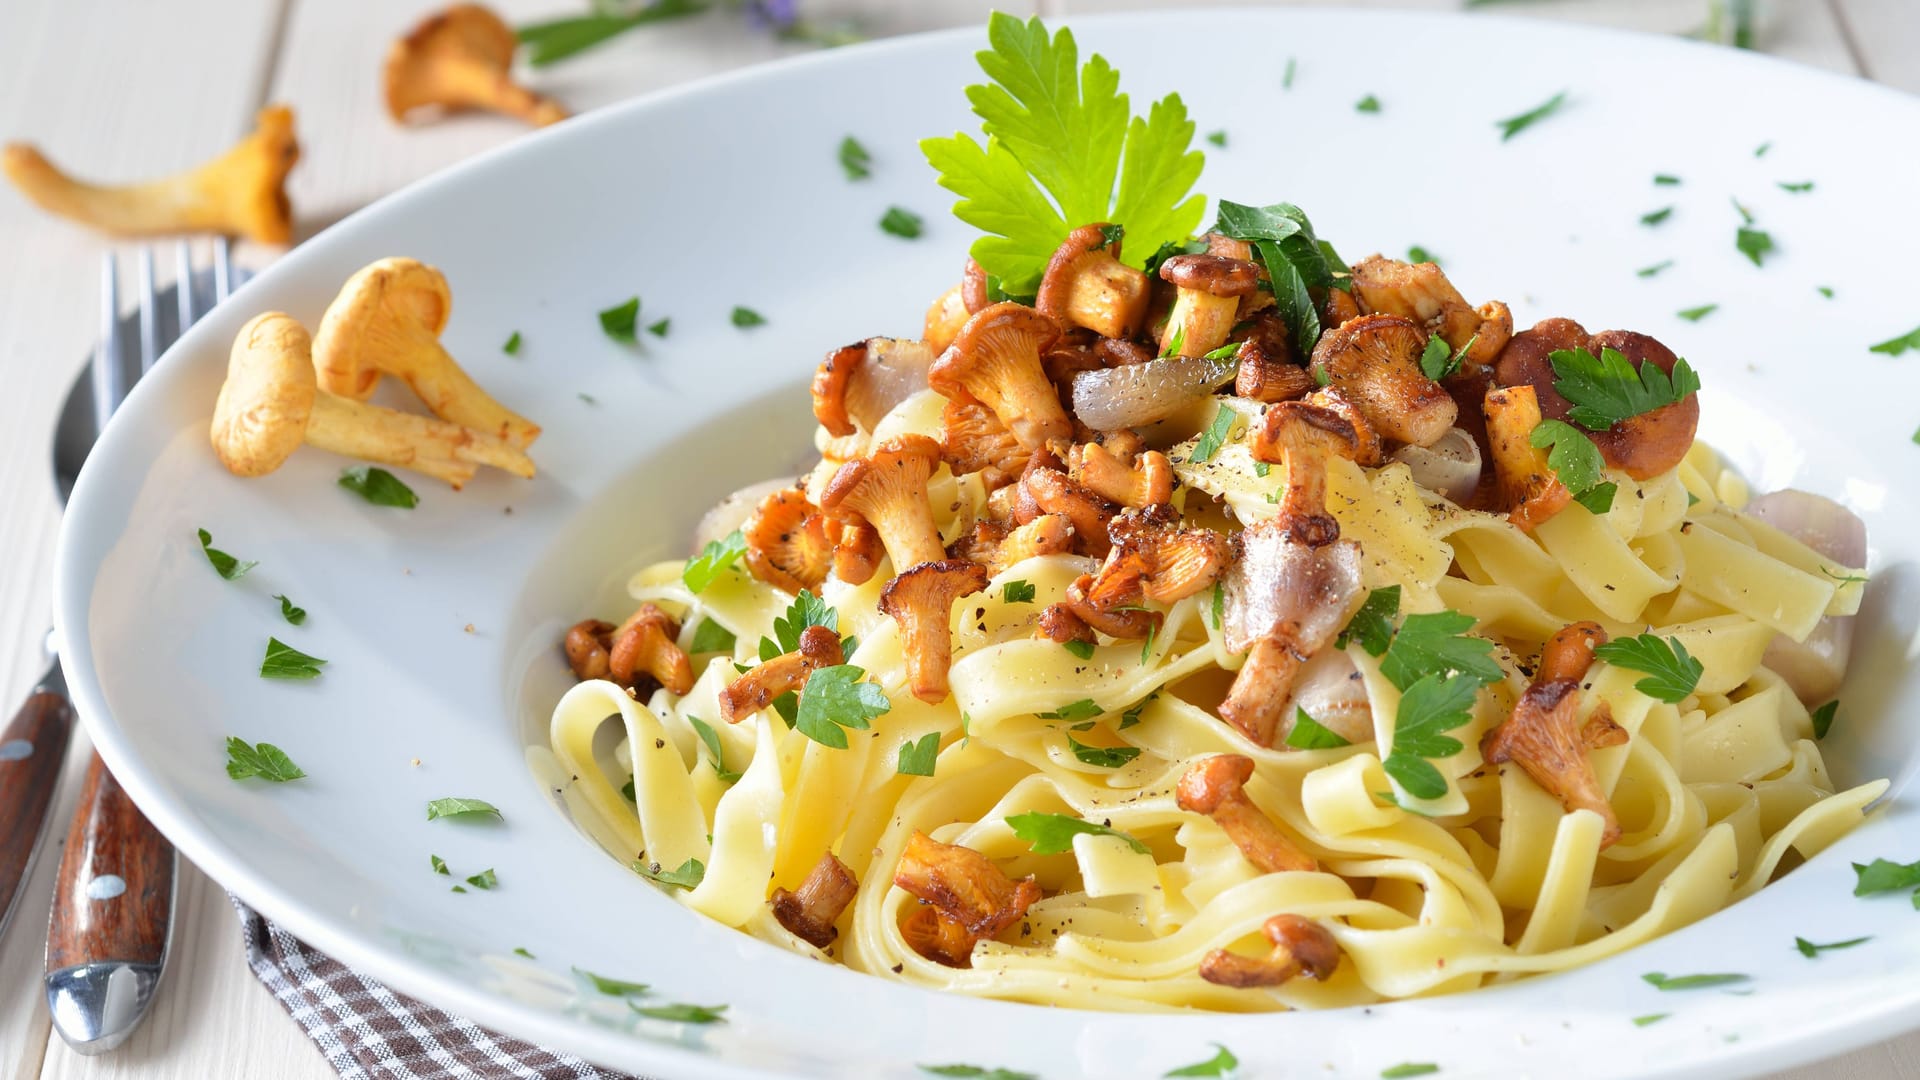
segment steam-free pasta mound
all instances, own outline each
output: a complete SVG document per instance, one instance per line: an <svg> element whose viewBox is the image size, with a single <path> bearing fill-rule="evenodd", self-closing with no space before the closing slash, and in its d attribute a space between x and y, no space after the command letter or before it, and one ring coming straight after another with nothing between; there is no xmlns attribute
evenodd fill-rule
<svg viewBox="0 0 1920 1080"><path fill-rule="evenodd" d="M563 648L579 682L556 706L550 736L575 821L681 903L759 939L880 977L999 999L1122 1010L1332 1007L1461 990L1592 962L1688 924L1759 890L1857 824L1886 782L1838 788L1820 752L1865 584L1865 527L1837 503L1795 490L1755 496L1696 435L1701 378L1655 338L1552 318L1518 332L1504 303L1469 304L1435 263L1338 259L1297 207L1221 204L1211 231L1142 237L1100 220L1070 230L1072 202L1049 185L1062 216L1040 251L1004 222L975 249L963 281L932 304L920 339L872 339L832 351L812 378L818 467L735 493L703 521L692 559L657 562L631 579L632 615L573 626Z"/></svg>

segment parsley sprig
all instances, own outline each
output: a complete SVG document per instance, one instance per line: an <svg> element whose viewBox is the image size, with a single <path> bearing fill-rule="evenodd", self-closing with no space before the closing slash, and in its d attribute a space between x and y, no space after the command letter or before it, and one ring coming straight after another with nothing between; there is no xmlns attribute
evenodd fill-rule
<svg viewBox="0 0 1920 1080"><path fill-rule="evenodd" d="M795 726L802 734L825 746L845 750L848 745L845 728L868 730L871 720L890 711L891 704L884 690L874 683L863 681L866 672L858 666L843 664L813 670L800 694Z"/></svg>
<svg viewBox="0 0 1920 1080"><path fill-rule="evenodd" d="M1616 349L1603 348L1598 358L1585 349L1552 351L1549 358L1557 377L1553 388L1574 404L1567 418L1590 431L1604 431L1619 422L1683 400L1701 388L1699 377L1683 358L1676 362L1670 375L1656 363L1646 362L1636 366Z"/></svg>
<svg viewBox="0 0 1920 1080"><path fill-rule="evenodd" d="M1196 128L1177 93L1153 103L1145 117L1131 116L1128 96L1119 92L1119 73L1097 53L1082 66L1072 33L1064 28L1052 35L1037 17L1026 21L996 11L987 23L990 48L975 55L990 82L968 87L967 96L987 138L984 146L966 133L921 141L920 147L945 188L961 197L954 214L987 234L971 247L972 257L1010 292L1033 293L1052 253L1071 228L1097 220L1125 224L1134 261L1168 243L1185 241L1200 223L1206 199L1190 192L1204 164L1204 155L1191 148Z"/></svg>
<svg viewBox="0 0 1920 1080"><path fill-rule="evenodd" d="M1140 854L1151 853L1147 845L1130 834L1104 825L1057 813L1029 812L1007 817L1006 822L1017 838L1028 842L1034 854L1059 854L1071 849L1073 836L1081 834L1115 836L1127 842L1131 849Z"/></svg>
<svg viewBox="0 0 1920 1080"><path fill-rule="evenodd" d="M1661 701L1675 705L1693 693L1704 671L1704 665L1690 655L1682 642L1673 637L1662 639L1651 633L1611 640L1595 648L1595 657L1615 666L1646 673L1651 676L1634 684L1637 690Z"/></svg>
<svg viewBox="0 0 1920 1080"><path fill-rule="evenodd" d="M1562 421L1543 419L1529 436L1530 445L1539 448L1550 448L1547 462L1575 500L1595 515L1608 513L1618 485L1601 479L1604 460L1597 446L1580 430Z"/></svg>

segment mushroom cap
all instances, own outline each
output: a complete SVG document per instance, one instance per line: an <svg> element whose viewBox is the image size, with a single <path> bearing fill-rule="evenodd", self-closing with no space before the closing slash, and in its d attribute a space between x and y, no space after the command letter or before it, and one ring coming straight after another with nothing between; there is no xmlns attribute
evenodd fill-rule
<svg viewBox="0 0 1920 1080"><path fill-rule="evenodd" d="M1200 290L1217 297L1240 297L1250 295L1258 289L1259 267L1253 262L1217 254L1183 254L1170 257L1161 263L1158 271L1160 278L1182 289Z"/></svg>
<svg viewBox="0 0 1920 1080"><path fill-rule="evenodd" d="M223 199L228 204L232 227L248 238L262 243L287 244L292 236L292 208L285 190L285 177L300 158L300 148L294 130L294 112L285 105L270 105L257 112L254 131L229 153L206 167L200 179L204 182L216 180Z"/></svg>
<svg viewBox="0 0 1920 1080"><path fill-rule="evenodd" d="M1238 795L1254 772L1255 762L1241 754L1224 753L1209 756L1194 762L1182 775L1176 784L1176 802L1182 810L1209 815L1213 814L1221 803Z"/></svg>
<svg viewBox="0 0 1920 1080"><path fill-rule="evenodd" d="M360 401L371 395L381 376L380 355L414 350L420 338L437 339L450 317L451 293L444 276L438 269L410 258L390 257L371 263L349 278L323 316L314 345L314 363L321 388Z"/></svg>
<svg viewBox="0 0 1920 1080"><path fill-rule="evenodd" d="M1051 382L1047 378L1040 356L1060 337L1057 323L1036 311L1017 303L1003 302L984 309L970 319L955 340L928 371L930 386L949 399L985 405L993 410L1027 449L1037 450L1053 439L1070 439L1073 430Z"/></svg>
<svg viewBox="0 0 1920 1080"><path fill-rule="evenodd" d="M1679 358L1657 338L1631 331L1609 330L1589 335L1579 323L1565 318L1549 318L1509 340L1494 363L1495 382L1504 387L1532 385L1542 414L1547 419L1564 420L1573 406L1555 387L1557 376L1551 364L1552 353L1564 350L1584 350L1597 357L1606 349L1618 350L1635 369L1651 361L1670 375ZM1621 469L1637 480L1647 480L1676 467L1691 447L1699 420L1698 394L1690 394L1681 401L1620 421L1606 430L1589 434L1610 467Z"/></svg>
<svg viewBox="0 0 1920 1080"><path fill-rule="evenodd" d="M231 349L227 378L219 393L210 432L212 444L223 465L233 474L249 477L272 473L302 444L318 393L311 358L311 338L297 320L281 312L267 312L253 318L240 330Z"/></svg>
<svg viewBox="0 0 1920 1080"><path fill-rule="evenodd" d="M446 103L449 87L443 79L448 62L467 64L503 75L509 71L519 42L513 28L491 10L479 4L461 3L426 18L393 44L387 56L384 73L385 98L390 113L397 121L413 108Z"/></svg>
<svg viewBox="0 0 1920 1080"><path fill-rule="evenodd" d="M1405 316L1374 314L1350 320L1323 336L1313 350L1311 370L1351 397L1373 427L1386 439L1427 446L1445 434L1457 418L1458 405L1447 391L1425 375L1418 363L1428 335Z"/></svg>
<svg viewBox="0 0 1920 1080"><path fill-rule="evenodd" d="M985 589L990 575L985 566L967 559L947 559L918 565L898 574L882 589L878 602L879 610L895 619L928 618L943 621L949 617L952 605L958 598Z"/></svg>
<svg viewBox="0 0 1920 1080"><path fill-rule="evenodd" d="M874 445L866 456L843 464L829 481L819 503L825 510L835 510L845 505L857 511L879 490L916 489L924 500L926 482L941 463L943 449L940 442L926 435L906 434Z"/></svg>

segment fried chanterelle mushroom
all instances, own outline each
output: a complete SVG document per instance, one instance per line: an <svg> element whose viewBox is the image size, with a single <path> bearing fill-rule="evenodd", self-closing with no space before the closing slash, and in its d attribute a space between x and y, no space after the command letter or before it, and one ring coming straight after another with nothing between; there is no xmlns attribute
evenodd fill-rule
<svg viewBox="0 0 1920 1080"><path fill-rule="evenodd" d="M956 599L985 589L989 576L986 567L966 559L950 559L920 564L897 575L883 588L879 601L880 610L893 619L898 626L907 661L912 693L920 700L935 704L949 696L948 672L951 661L951 611Z"/></svg>
<svg viewBox="0 0 1920 1080"><path fill-rule="evenodd" d="M1253 775L1254 761L1239 754L1217 754L1197 760L1181 777L1176 787L1176 800L1181 809L1206 815L1224 830L1250 862L1263 872L1312 871L1318 867L1314 859L1302 850L1245 794L1244 785Z"/></svg>
<svg viewBox="0 0 1920 1080"><path fill-rule="evenodd" d="M292 316L269 311L244 325L232 347L227 377L216 403L210 436L217 455L229 471L247 478L273 473L303 442L335 453L421 472L447 482L457 490L473 477L480 466L492 466L522 477L534 476L534 465L520 450L499 439L445 421L365 404L317 389L309 334Z"/></svg>
<svg viewBox="0 0 1920 1080"><path fill-rule="evenodd" d="M363 268L349 279L326 311L314 342L315 364L322 389L362 402L372 394L383 373L402 379L437 416L465 427L492 435L523 451L539 437L540 427L499 404L465 373L438 341L451 313L452 296L443 273L411 258L384 258Z"/></svg>
<svg viewBox="0 0 1920 1080"><path fill-rule="evenodd" d="M1269 917L1262 926L1263 934L1273 947L1267 956L1255 958L1220 949L1213 950L1200 962L1199 975L1208 983L1235 988L1273 987L1303 975L1321 982L1329 979L1337 969L1340 958L1338 944L1322 925L1297 915L1282 914Z"/></svg>
<svg viewBox="0 0 1920 1080"><path fill-rule="evenodd" d="M1626 743L1628 733L1613 721L1604 701L1592 711L1584 725L1576 722L1582 681L1594 657L1594 650L1608 639L1605 631L1596 623L1578 621L1557 632L1545 645L1536 677L1516 705L1510 717L1483 737L1480 748L1487 763L1516 763L1545 790L1557 797L1568 810L1589 809L1603 818L1602 848L1613 844L1621 834L1620 824L1595 774L1587 751Z"/></svg>
<svg viewBox="0 0 1920 1080"><path fill-rule="evenodd" d="M301 156L295 135L292 109L274 104L259 111L254 131L227 153L192 170L158 180L121 186L96 185L80 181L61 171L32 146L14 143L0 150L0 168L22 193L46 210L114 234L209 232L234 235L265 244L286 244L292 237L292 208L284 190L285 177Z"/></svg>
<svg viewBox="0 0 1920 1080"><path fill-rule="evenodd" d="M386 107L395 122L406 122L417 110L433 108L448 112L467 110L489 111L515 117L539 127L565 120L569 112L558 103L515 82L510 72L519 41L512 27L490 9L476 3L455 4L426 18L393 44L387 56L383 79Z"/></svg>
<svg viewBox="0 0 1920 1080"><path fill-rule="evenodd" d="M824 854L797 890L776 889L770 900L771 909L777 921L790 932L818 948L824 949L838 937L838 930L835 923L857 894L858 881L850 869L831 852Z"/></svg>
<svg viewBox="0 0 1920 1080"><path fill-rule="evenodd" d="M844 664L843 646L838 633L826 626L808 626L799 636L798 648L757 665L728 684L719 695L720 714L729 723L736 723L767 707L783 694L800 692L814 670Z"/></svg>
<svg viewBox="0 0 1920 1080"><path fill-rule="evenodd" d="M581 680L608 679L632 691L645 678L651 678L673 694L685 694L691 689L694 678L689 657L676 643L680 630L679 623L655 605L645 602L620 626L595 619L584 620L571 627L563 639L563 648L575 677Z"/></svg>
<svg viewBox="0 0 1920 1080"><path fill-rule="evenodd" d="M1043 893L1031 876L1014 882L987 857L965 846L942 844L916 830L910 837L896 867L893 883L928 906L908 917L912 921L902 929L923 955L950 966L967 967L974 943L994 937L1018 920Z"/></svg>

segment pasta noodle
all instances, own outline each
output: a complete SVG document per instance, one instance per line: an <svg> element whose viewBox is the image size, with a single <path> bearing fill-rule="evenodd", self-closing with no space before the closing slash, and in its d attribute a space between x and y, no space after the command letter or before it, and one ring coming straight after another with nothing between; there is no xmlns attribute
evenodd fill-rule
<svg viewBox="0 0 1920 1080"><path fill-rule="evenodd" d="M1577 501L1524 528L1506 508L1425 488L1407 463L1324 458L1324 504L1369 596L1398 595L1378 649L1354 629L1306 658L1274 746L1223 720L1230 685L1251 659L1216 586L1106 614L1151 613L1147 635L1102 631L1074 649L1035 631L1040 614L1071 603L1114 561L1058 548L992 566L940 614L950 638L939 695L922 694L917 638L885 608L904 571L825 575L814 597L772 584L763 564L722 563L698 582L685 561L659 562L632 577L631 596L672 616L695 669L680 692L641 678L641 697L602 677L581 681L555 707L550 746L569 775L568 808L587 831L699 912L775 945L920 986L1001 999L1120 1010L1332 1007L1459 990L1590 963L1692 922L1750 893L1856 824L1887 783L1836 788L1823 763L1807 705L1767 660L1777 639L1801 640L1857 610L1864 576L1743 509L1746 487L1708 447L1699 444L1646 480L1608 467L1613 500L1598 513ZM1151 431L1178 481L1166 498L1176 526L1234 533L1287 523L1296 490L1258 446L1266 405L1215 396L1222 414L1191 410ZM1664 642L1698 664L1693 682L1669 694L1605 648L1570 693L1567 722L1594 736L1581 750L1599 802L1559 789L1493 748L1534 702L1560 635L1583 621L1608 639ZM1010 923L965 940L960 958L930 954L915 927L925 899L896 882L917 834L985 857L1010 884L1031 877L1038 890ZM726 722L747 675L802 655L794 636L808 623L829 626L858 682L885 695L823 738L805 713L813 688ZM1395 651L1418 619L1459 614L1491 663L1438 752L1415 716L1426 694ZM919 388L846 437L821 429L824 462L793 491L809 508L826 504L847 463L883 443L951 439L951 408L940 392ZM1310 920L1336 943L1342 961L1327 977L1235 986L1206 973L1226 953L1250 963L1276 947L1272 918ZM1189 773L1220 754L1250 763L1232 797L1312 868L1263 870L1243 824L1189 807ZM949 460L933 467L924 487L940 545L955 549L1004 513L988 470L957 473ZM805 890L828 854L858 883L817 941L804 938L768 899ZM1313 712L1309 686L1326 683L1349 712ZM1067 820L1069 834L1046 846L1024 822Z"/></svg>

